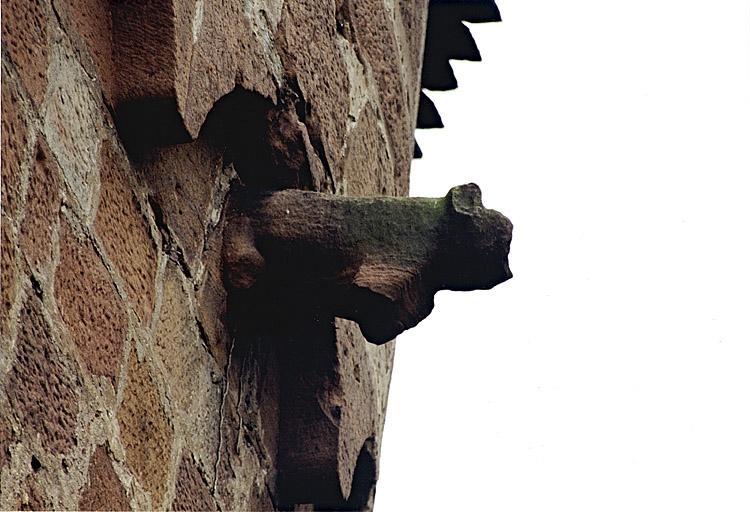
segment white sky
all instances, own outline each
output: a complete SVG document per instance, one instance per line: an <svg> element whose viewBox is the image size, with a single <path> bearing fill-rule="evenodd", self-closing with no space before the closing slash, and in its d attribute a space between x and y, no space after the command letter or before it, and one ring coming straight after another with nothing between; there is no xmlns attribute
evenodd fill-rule
<svg viewBox="0 0 750 512"><path fill-rule="evenodd" d="M484 60L479 64L454 62L459 90L432 94L447 128L416 133L425 157L412 166L412 196L443 196L452 185L473 181L483 188L485 204L505 213L515 224L510 264L516 277L488 292L439 292L432 316L399 338L387 416L376 505L378 512L417 510L573 511L577 512L750 511L750 98L750 2L735 0L694 1L498 0L504 23L471 26Z"/></svg>

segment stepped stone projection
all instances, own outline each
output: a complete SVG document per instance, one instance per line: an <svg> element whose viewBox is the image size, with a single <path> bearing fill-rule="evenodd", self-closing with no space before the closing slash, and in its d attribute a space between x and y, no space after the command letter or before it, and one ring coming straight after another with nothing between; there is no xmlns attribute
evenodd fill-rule
<svg viewBox="0 0 750 512"><path fill-rule="evenodd" d="M414 129L443 126L438 111L422 89L443 90L457 86L448 60L480 58L465 22L500 21L493 0L242 1L170 0L5 0L2 7L2 244L0 274L0 509L371 510L395 344L387 340L427 316L437 289L487 288L506 278L510 223L498 213L483 209L476 186L457 187L441 200L407 198L411 157L421 154L414 140Z"/></svg>

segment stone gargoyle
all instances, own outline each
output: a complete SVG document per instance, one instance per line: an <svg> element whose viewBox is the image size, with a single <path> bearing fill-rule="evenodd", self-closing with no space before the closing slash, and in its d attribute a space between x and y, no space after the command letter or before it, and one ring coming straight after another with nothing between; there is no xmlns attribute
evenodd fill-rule
<svg viewBox="0 0 750 512"><path fill-rule="evenodd" d="M434 307L434 294L440 290L461 290L488 289L512 277L508 262L512 223L499 212L483 208L480 188L473 183L452 188L444 198L348 197L297 190L287 190L253 195L244 198L229 212L224 241L224 262L228 284L239 289L251 289L262 281L295 294L304 293L336 316L356 321L368 342L383 344L427 317Z"/></svg>

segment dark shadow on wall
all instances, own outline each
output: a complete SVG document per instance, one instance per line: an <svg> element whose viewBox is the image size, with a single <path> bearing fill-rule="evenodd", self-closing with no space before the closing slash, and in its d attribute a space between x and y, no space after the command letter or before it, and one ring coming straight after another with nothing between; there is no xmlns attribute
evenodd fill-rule
<svg viewBox="0 0 750 512"><path fill-rule="evenodd" d="M198 138L223 151L226 165L232 164L243 184L250 190L275 190L287 188L312 189L313 185L309 146L311 142L304 124L305 109L291 92L288 99L283 94L277 105L262 95L238 86L215 103L202 127ZM137 163L146 160L157 148L193 142L184 127L175 100L167 98L151 98L125 102L115 111L116 126L130 158Z"/></svg>

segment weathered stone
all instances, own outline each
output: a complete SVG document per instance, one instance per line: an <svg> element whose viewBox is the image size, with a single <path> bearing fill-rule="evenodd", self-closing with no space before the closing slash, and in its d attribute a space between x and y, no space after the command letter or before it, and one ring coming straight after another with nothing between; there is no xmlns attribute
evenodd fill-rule
<svg viewBox="0 0 750 512"><path fill-rule="evenodd" d="M414 108L414 95L419 93L421 87L420 82L422 59L424 52L424 37L428 14L428 6L429 0L398 0L398 21L400 21L400 29L396 32L401 41L400 47L403 57L408 64L403 69L406 86L405 91L408 100L407 104Z"/></svg>
<svg viewBox="0 0 750 512"><path fill-rule="evenodd" d="M132 189L128 175L130 171L124 155L120 152L111 139L105 139L101 147L100 161L101 165L100 172L102 180L99 205L94 226L99 238L104 246L108 258L116 267L123 279L128 297L144 326L149 326L154 303L156 267L158 263L155 244L150 235L150 229Z"/></svg>
<svg viewBox="0 0 750 512"><path fill-rule="evenodd" d="M11 427L9 422L10 418L7 416L0 417L0 472L10 460L11 455L10 450L10 446L13 441L13 437Z"/></svg>
<svg viewBox="0 0 750 512"><path fill-rule="evenodd" d="M378 118L372 105L368 103L362 110L359 118L348 139L343 171L344 181L343 193L348 196L388 196L396 194L392 165L386 148L387 144L378 126Z"/></svg>
<svg viewBox="0 0 750 512"><path fill-rule="evenodd" d="M335 181L340 175L340 159L346 131L347 116L349 112L349 96L350 84L347 68L337 43L336 18L335 5L331 2L303 1L284 4L284 8L276 37L286 76L298 82L303 109L303 117L299 120L305 123L311 141L324 165L328 167Z"/></svg>
<svg viewBox="0 0 750 512"><path fill-rule="evenodd" d="M143 488L150 493L153 508L161 508L166 490L173 434L166 416L154 381L145 362L139 362L134 350L130 356L127 381L122 402L117 414L123 444L125 448L126 464L134 472Z"/></svg>
<svg viewBox="0 0 750 512"><path fill-rule="evenodd" d="M40 133L37 143L36 151L27 191L26 208L21 227L21 249L32 269L40 273L51 260L53 236L57 230L61 202L59 169L51 155L43 137Z"/></svg>
<svg viewBox="0 0 750 512"><path fill-rule="evenodd" d="M55 297L63 319L79 351L89 370L95 374L108 377L115 387L120 368L120 364L127 320L121 300L117 294L110 276L91 242L87 239L77 237L66 220L60 225L60 258L55 277Z"/></svg>
<svg viewBox="0 0 750 512"><path fill-rule="evenodd" d="M458 290L488 289L510 278L508 258L512 226L507 218L482 206L480 190L475 184L454 187L444 199L418 198L351 198L291 190L244 198L240 207L230 215L225 235L224 256L229 281L235 288L252 288L260 281L259 289L269 286L288 290L290 294L304 295L334 315L355 320L369 342L384 343L425 318L432 311L434 294L441 289Z"/></svg>
<svg viewBox="0 0 750 512"><path fill-rule="evenodd" d="M26 477L21 491L21 495L16 507L17 510L28 511L50 510L50 503L44 492L37 481L36 474L31 474Z"/></svg>
<svg viewBox="0 0 750 512"><path fill-rule="evenodd" d="M49 62L49 30L48 23L52 12L48 3L42 0L5 0L3 6L2 41L26 88L36 105L40 104L44 95L47 84L47 69Z"/></svg>
<svg viewBox="0 0 750 512"><path fill-rule="evenodd" d="M222 267L222 249L223 225L219 225L210 235L203 253L204 269L202 281L196 297L197 314L200 325L206 337L206 343L211 354L221 367L225 367L228 359L228 353L226 319L226 305L227 295L223 280Z"/></svg>
<svg viewBox="0 0 750 512"><path fill-rule="evenodd" d="M347 510L372 510L374 506L375 491L378 475L378 471L377 466L379 455L375 447L375 439L369 437L362 445L357 458L353 477L351 490L343 508Z"/></svg>
<svg viewBox="0 0 750 512"><path fill-rule="evenodd" d="M114 54L119 66L117 71L118 95L118 116L125 131L152 130L154 123L159 128L152 131L154 142L161 144L186 142L197 137L207 115L217 101L238 85L275 100L277 83L281 76L281 67L272 42L281 2L274 1L246 3L232 2L200 2L166 1L145 5L122 2L113 5Z"/></svg>
<svg viewBox="0 0 750 512"><path fill-rule="evenodd" d="M160 98L174 97L175 59L175 42L176 34L174 1L140 3L136 2L118 2L112 5L112 23L114 50L114 61L118 63L116 68L117 94L117 102L145 97Z"/></svg>
<svg viewBox="0 0 750 512"><path fill-rule="evenodd" d="M84 212L89 213L92 206L93 197L99 181L98 168L98 160L102 136L104 132L104 114L100 99L95 96L91 88L91 82L84 70L75 58L73 49L64 44L56 45L50 75L55 80L50 86L51 92L47 102L44 129L49 146L59 162L66 182Z"/></svg>
<svg viewBox="0 0 750 512"><path fill-rule="evenodd" d="M175 492L175 497L172 503L171 510L182 511L189 511L198 510L203 511L216 510L216 504L211 495L208 484L202 477L198 469L188 453L183 454L176 479Z"/></svg>
<svg viewBox="0 0 750 512"><path fill-rule="evenodd" d="M244 5L242 23L238 33L239 39L239 53L237 77L237 83L248 90L256 91L260 94L275 101L277 93L278 84L282 82L283 69L274 39L281 17L284 2L277 0L266 0ZM253 35L248 38L248 33Z"/></svg>
<svg viewBox="0 0 750 512"><path fill-rule="evenodd" d="M284 356L281 360L281 401L279 443L279 495L282 504L313 503L320 509L340 509L362 510L373 488L376 477L375 439L379 438L382 407L377 381L377 366L371 359L365 342L356 324L347 320L318 318L304 320L305 312L299 308L297 315L291 317L295 324L269 331ZM371 456L369 466L362 462L364 446ZM382 351L388 347L373 347Z"/></svg>
<svg viewBox="0 0 750 512"><path fill-rule="evenodd" d="M176 67L178 75L177 90L178 105L188 131L192 138L196 138L207 115L217 101L235 88L241 70L250 64L249 73L241 73L251 80L247 84L268 98L274 95L273 73L269 69L268 45L262 45L262 38L270 39L269 28L264 27L261 20L253 19L250 13L252 9L272 6L274 2L253 2L253 4L267 4L256 6L248 3L232 2L215 2L201 1L192 9L176 5L176 10L182 14L177 17L178 49Z"/></svg>
<svg viewBox="0 0 750 512"><path fill-rule="evenodd" d="M25 303L20 314L19 329L16 351L16 358L7 380L5 387L12 410L29 433L38 435L43 447L52 453L65 453L76 443L75 434L76 419L79 410L78 397L81 384L77 369L59 348L42 311L42 305L38 298L32 294Z"/></svg>
<svg viewBox="0 0 750 512"><path fill-rule="evenodd" d="M335 319L337 362L335 367L337 388L328 390L323 396L332 403L338 403L341 410L340 432L338 438L337 470L344 498L350 496L360 451L367 440L376 436L377 432L376 422L381 413L376 394L374 369L367 352L367 346L356 324L342 319Z"/></svg>
<svg viewBox="0 0 750 512"><path fill-rule="evenodd" d="M75 46L79 51L79 56L82 64L90 75L96 76L105 98L111 105L116 85L114 79L116 63L113 59L112 40L112 15L110 2L101 0L53 0L55 11L59 16L66 31L66 35L72 39Z"/></svg>
<svg viewBox="0 0 750 512"><path fill-rule="evenodd" d="M206 120L202 133L214 144L226 147L225 162L230 162L244 185L259 190L274 190L286 188L296 188L322 190L330 190L325 170L313 145L306 125L300 121L299 112L304 109L300 91L285 89L279 105L275 105L269 100L255 93L238 88L217 102Z"/></svg>
<svg viewBox="0 0 750 512"><path fill-rule="evenodd" d="M381 99L381 108L384 116L391 147L394 153L394 174L398 195L406 195L408 191L408 176L411 162L413 134L416 120L416 103L418 91L410 91L408 98L404 81L403 64L404 53L398 44L393 17L383 0L348 1L348 10L358 48L373 71Z"/></svg>
<svg viewBox="0 0 750 512"><path fill-rule="evenodd" d="M9 329L9 325L11 318L12 307L17 295L19 285L18 260L18 253L17 236L14 228L10 223L9 218L3 215L1 221L0 233L2 244L0 251L0 332L5 337Z"/></svg>
<svg viewBox="0 0 750 512"><path fill-rule="evenodd" d="M209 221L209 208L211 204L215 180L222 167L222 155L218 148L210 146L206 141L201 140L191 143L159 149L145 165L143 171L152 190L152 199L158 209L157 216L161 217L163 223L177 239L172 241L179 246L188 265L193 269L203 248L206 227Z"/></svg>
<svg viewBox="0 0 750 512"><path fill-rule="evenodd" d="M276 466L268 466L262 455L255 448L258 425L250 423L238 424L239 419L238 415L231 413L225 419L222 430L225 442L219 452L216 498L221 510L246 510L253 511L278 510L272 489L275 483ZM244 416L244 411L238 411Z"/></svg>
<svg viewBox="0 0 750 512"><path fill-rule="evenodd" d="M1 162L2 173L0 181L0 203L2 204L3 218L15 219L19 211L22 200L21 183L27 164L28 148L30 135L27 115L24 113L29 109L22 101L15 79L7 71L5 62L2 64L2 157ZM4 30L8 24L7 19L2 25Z"/></svg>
<svg viewBox="0 0 750 512"><path fill-rule="evenodd" d="M89 462L87 483L81 494L78 506L79 510L90 511L116 511L131 510L130 504L125 489L115 471L106 449L100 445L95 450Z"/></svg>
<svg viewBox="0 0 750 512"><path fill-rule="evenodd" d="M203 432L202 436L190 436L188 443L198 461L204 469L212 467L215 451L218 444L218 412L221 406L221 398L218 386L212 382L211 375L221 371L213 362L200 339L195 317L189 307L187 290L184 288L177 269L174 265L168 265L165 273L161 307L155 335L155 350L166 370L170 399L176 406L177 412L174 423L185 432Z"/></svg>
<svg viewBox="0 0 750 512"><path fill-rule="evenodd" d="M265 180L265 189L286 188L309 189L319 189L325 179L324 171L315 152L306 125L300 121L294 109L290 107L270 110L267 116L268 127L264 138L269 150L269 175ZM254 168L257 174L259 161L247 163Z"/></svg>

